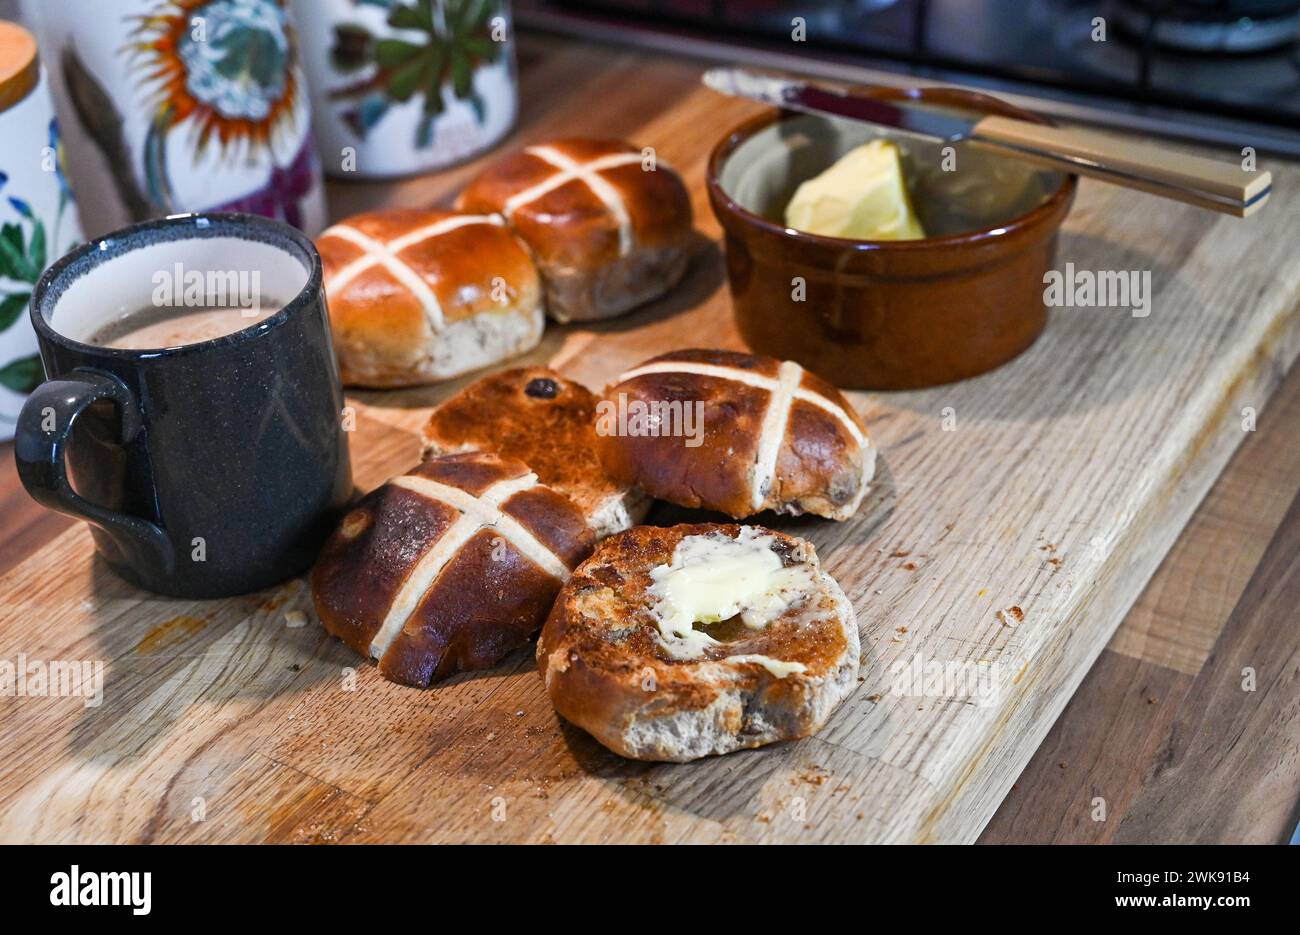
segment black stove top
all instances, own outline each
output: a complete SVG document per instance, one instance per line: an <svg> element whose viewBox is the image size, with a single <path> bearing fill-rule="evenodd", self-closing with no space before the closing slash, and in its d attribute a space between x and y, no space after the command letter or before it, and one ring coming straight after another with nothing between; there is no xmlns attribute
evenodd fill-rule
<svg viewBox="0 0 1300 935"><path fill-rule="evenodd" d="M1115 114L1125 115L1117 123L1192 138L1300 156L1300 0L801 0L514 0L521 22L599 33L612 32L634 41L654 34L686 38L715 49L716 58L743 48L737 59L762 62L764 53L780 58L787 69L801 60L826 74L836 66L863 67L973 84L1056 101L1058 112L1107 124Z"/></svg>

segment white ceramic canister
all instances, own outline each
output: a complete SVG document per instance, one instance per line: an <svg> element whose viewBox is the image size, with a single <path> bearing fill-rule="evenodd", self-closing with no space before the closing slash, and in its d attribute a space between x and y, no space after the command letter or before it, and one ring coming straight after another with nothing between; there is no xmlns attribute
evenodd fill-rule
<svg viewBox="0 0 1300 935"><path fill-rule="evenodd" d="M298 41L285 0L97 0L93 3L23 0L23 12L36 29L51 82L78 194L83 229L92 237L145 218L198 210L243 211L283 219L314 236L327 222L321 174L311 135L309 97L298 61Z"/></svg>
<svg viewBox="0 0 1300 935"><path fill-rule="evenodd" d="M338 177L387 177L432 170L460 162L495 145L511 130L518 110L512 26L507 0L292 0L312 96L315 130L325 172Z"/></svg>
<svg viewBox="0 0 1300 935"><path fill-rule="evenodd" d="M31 290L46 267L80 241L81 237L47 80L39 63L35 39L22 27L0 20L0 441L13 438L15 421L28 392L45 378L28 312Z"/></svg>

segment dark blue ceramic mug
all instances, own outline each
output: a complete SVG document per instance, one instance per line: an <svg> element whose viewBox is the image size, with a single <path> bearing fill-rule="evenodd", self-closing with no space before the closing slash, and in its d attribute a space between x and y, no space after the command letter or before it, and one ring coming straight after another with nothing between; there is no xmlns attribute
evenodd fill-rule
<svg viewBox="0 0 1300 935"><path fill-rule="evenodd" d="M260 589L305 570L352 492L350 462L342 418L343 397L331 340L319 256L310 240L294 228L265 218L236 214L193 214L140 223L83 245L47 269L32 295L31 314L48 380L29 397L16 425L15 452L20 479L34 498L49 508L89 521L98 552L120 576L152 591L182 597L217 597ZM221 297L242 320L231 322L239 330L206 340L155 348L104 346L107 335L136 309L191 302L208 306Z"/></svg>

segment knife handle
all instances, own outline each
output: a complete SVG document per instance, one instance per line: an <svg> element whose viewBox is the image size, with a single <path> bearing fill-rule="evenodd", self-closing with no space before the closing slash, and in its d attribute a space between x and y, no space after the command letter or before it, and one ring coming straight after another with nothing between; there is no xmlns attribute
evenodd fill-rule
<svg viewBox="0 0 1300 935"><path fill-rule="evenodd" d="M1047 126L999 116L988 116L977 123L970 138L974 142L1014 150L1020 157L1038 165L1100 179L1115 184L1156 194L1240 217L1248 216L1264 204L1271 186L1271 174L1266 171L1246 171L1237 164L1191 155L1127 138L1120 138L1089 130Z"/></svg>

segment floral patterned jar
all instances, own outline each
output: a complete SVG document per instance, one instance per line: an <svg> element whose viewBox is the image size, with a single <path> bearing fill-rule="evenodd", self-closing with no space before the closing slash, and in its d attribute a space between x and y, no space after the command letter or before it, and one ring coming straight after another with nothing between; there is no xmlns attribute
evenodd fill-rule
<svg viewBox="0 0 1300 935"><path fill-rule="evenodd" d="M81 240L47 79L38 62L36 40L22 27L0 20L0 441L13 438L15 421L27 394L45 378L28 312L32 289L45 267Z"/></svg>
<svg viewBox="0 0 1300 935"><path fill-rule="evenodd" d="M326 173L341 177L387 177L437 169L466 159L498 143L512 128L518 108L510 10L504 0L292 0L311 90L316 135Z"/></svg>
<svg viewBox="0 0 1300 935"><path fill-rule="evenodd" d="M298 41L285 0L98 0L93 4L24 0L23 10L37 29L67 144L84 230L93 237L141 219L189 211L244 211L282 219L313 235L327 222L321 177L311 135L308 97L298 59Z"/></svg>

